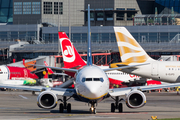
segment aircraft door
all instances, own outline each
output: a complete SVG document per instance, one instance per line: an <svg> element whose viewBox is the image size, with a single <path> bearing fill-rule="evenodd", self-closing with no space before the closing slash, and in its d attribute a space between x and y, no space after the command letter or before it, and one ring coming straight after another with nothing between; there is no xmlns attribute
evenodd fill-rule
<svg viewBox="0 0 180 120"><path fill-rule="evenodd" d="M9 70L7 66L0 66L0 78L3 79L10 79L9 76L10 78L9 74Z"/></svg>
<svg viewBox="0 0 180 120"><path fill-rule="evenodd" d="M152 62L152 67L151 72L152 76L158 76L159 75L158 72L158 65L155 61L153 64Z"/></svg>

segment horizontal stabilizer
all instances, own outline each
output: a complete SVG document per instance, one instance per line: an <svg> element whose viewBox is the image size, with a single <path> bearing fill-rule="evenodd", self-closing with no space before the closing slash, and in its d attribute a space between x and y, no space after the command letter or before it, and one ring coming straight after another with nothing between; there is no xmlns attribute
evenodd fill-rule
<svg viewBox="0 0 180 120"><path fill-rule="evenodd" d="M57 67L53 67L41 65L37 65L29 64L30 65L40 67L50 68L56 70L62 70L71 72L75 72L75 73L79 71L76 69L62 68Z"/></svg>

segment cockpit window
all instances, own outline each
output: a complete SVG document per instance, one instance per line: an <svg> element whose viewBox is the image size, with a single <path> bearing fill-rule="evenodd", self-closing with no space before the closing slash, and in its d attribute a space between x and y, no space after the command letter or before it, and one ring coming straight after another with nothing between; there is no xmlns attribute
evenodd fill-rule
<svg viewBox="0 0 180 120"><path fill-rule="evenodd" d="M100 81L103 82L104 81L103 78L100 78Z"/></svg>
<svg viewBox="0 0 180 120"><path fill-rule="evenodd" d="M92 81L92 78L86 78L86 81Z"/></svg>
<svg viewBox="0 0 180 120"><path fill-rule="evenodd" d="M96 81L100 81L100 78L95 78L92 80Z"/></svg>
<svg viewBox="0 0 180 120"><path fill-rule="evenodd" d="M84 78L83 77L82 82L89 81L99 81L103 82L104 81L103 78Z"/></svg>
<svg viewBox="0 0 180 120"><path fill-rule="evenodd" d="M85 82L86 79L84 78L83 77L82 82Z"/></svg>

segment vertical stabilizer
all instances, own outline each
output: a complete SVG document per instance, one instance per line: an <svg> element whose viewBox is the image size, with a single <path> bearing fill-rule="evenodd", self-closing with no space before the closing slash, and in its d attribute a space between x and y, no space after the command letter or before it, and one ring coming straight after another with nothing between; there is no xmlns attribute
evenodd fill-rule
<svg viewBox="0 0 180 120"><path fill-rule="evenodd" d="M122 62L131 63L143 63L150 60L152 61L153 59L152 60L144 50L134 38L125 27L114 27L114 29L119 50Z"/></svg>
<svg viewBox="0 0 180 120"><path fill-rule="evenodd" d="M46 68L48 72L48 74L52 74L55 73L51 70L53 69L47 68ZM44 62L45 66L49 66L46 62L45 60Z"/></svg>
<svg viewBox="0 0 180 120"><path fill-rule="evenodd" d="M90 4L88 4L88 44L87 57L87 64L88 66L92 65L92 59L91 46L91 37L90 24Z"/></svg>
<svg viewBox="0 0 180 120"><path fill-rule="evenodd" d="M65 32L58 32L60 45L61 45L61 49L64 63L64 67L67 68L71 68L79 66L80 67L85 66L86 64L80 56L79 54L71 42L67 36Z"/></svg>

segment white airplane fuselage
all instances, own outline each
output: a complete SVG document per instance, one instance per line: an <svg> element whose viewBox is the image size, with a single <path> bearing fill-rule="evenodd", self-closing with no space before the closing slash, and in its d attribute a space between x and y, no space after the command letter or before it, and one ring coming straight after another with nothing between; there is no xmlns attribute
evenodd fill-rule
<svg viewBox="0 0 180 120"><path fill-rule="evenodd" d="M96 66L85 66L84 68L79 71L76 77L75 85L75 89L78 96L82 101L89 102L97 102L102 100L108 95L109 85L109 80L107 76L103 70Z"/></svg>
<svg viewBox="0 0 180 120"><path fill-rule="evenodd" d="M180 62L172 61L157 61L153 60L155 61L147 61L148 64L149 62L149 64L141 66L138 66L137 69L129 69L123 70L123 71L128 73L137 75L148 78L152 78L152 79L160 81L173 83L176 82L180 82Z"/></svg>

